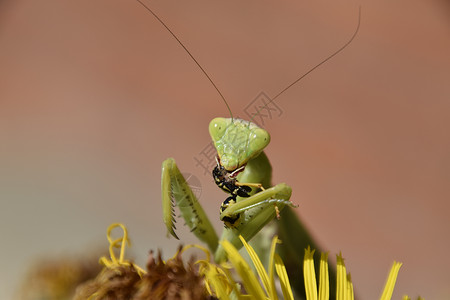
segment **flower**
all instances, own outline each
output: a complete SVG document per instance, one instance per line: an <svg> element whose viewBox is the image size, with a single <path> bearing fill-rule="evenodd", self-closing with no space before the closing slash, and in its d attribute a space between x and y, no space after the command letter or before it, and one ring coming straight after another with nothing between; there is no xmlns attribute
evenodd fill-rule
<svg viewBox="0 0 450 300"><path fill-rule="evenodd" d="M134 299L138 300L151 299L225 299L263 299L278 300L281 295L276 289L279 285L284 299L293 300L295 295L291 287L285 265L279 255L275 253L276 245L281 242L276 235L272 240L269 253L269 261L267 269L263 264L253 248L240 236L242 242L256 270L257 275L235 247L227 240L223 241L222 245L230 261L219 265L211 261L211 256L208 250L200 246L190 245L180 248L173 258L163 262L160 252L156 260L151 252L147 268L147 272L125 259L125 245L129 243L127 232L125 226L121 224L112 224L108 229L107 237L110 243L110 259L103 257L99 260L105 267L96 279L81 286L77 291L77 296L73 299ZM307 300L328 300L334 291L330 291L327 253L321 253L319 269L319 277L316 278L314 262L314 251L308 247L305 251L303 262L304 283ZM354 300L354 295L351 277L347 272L342 254L336 255L337 263L337 279L336 300ZM391 299L397 276L402 263L394 262L383 291L380 300L387 300ZM185 266L182 259L183 252L194 247L205 252L206 258L194 262L192 258ZM122 238L114 240L110 237L111 229L121 227L124 233ZM120 258L115 257L114 248L120 248ZM240 281L236 280L234 275L239 275ZM275 272L278 278L275 282Z"/></svg>
<svg viewBox="0 0 450 300"><path fill-rule="evenodd" d="M278 297L275 287L274 268L276 270L284 299L294 299L293 292L291 288L286 270L282 260L275 252L275 245L280 242L276 235L272 241L269 258L268 273L253 248L241 237L241 240L252 261L260 279L258 280L250 267L233 245L227 241L222 242L232 265L240 277L243 285L248 295L255 299L269 299L276 300ZM303 268L304 274L304 282L307 300L330 300L328 264L328 253L321 253L320 266L319 286L317 286L313 255L315 251L308 247L305 251ZM350 275L346 270L343 257L340 253L337 257L337 280L336 299L341 300L350 300L354 299L353 286ZM226 281L230 276L222 276L220 280L215 280L209 276L215 276L220 273L228 273L221 271L215 271L210 273L205 273L205 280L216 285L215 290L216 294L219 299L230 299L230 293L226 294L223 286L236 286L233 280ZM402 264L394 261L393 265L391 269L380 300L387 300L391 299L397 276L400 268ZM239 299L244 295L240 290L235 288L233 291ZM218 267L210 264L209 268L216 268ZM407 295L403 299L409 299Z"/></svg>
<svg viewBox="0 0 450 300"><path fill-rule="evenodd" d="M98 300L115 299L133 299L138 300L151 299L155 300L170 299L196 300L211 299L208 295L205 285L204 277L199 274L198 268L192 260L185 266L181 254L191 246L180 248L173 258L164 262L160 252L156 260L151 251L147 265L147 272L135 264L125 259L125 246L130 244L126 227L122 224L116 223L109 226L107 232L107 237L110 244L110 258L104 257L100 257L100 263L105 267L94 280L89 281L78 287L74 300L94 299ZM119 226L123 231L123 237L113 240L111 237L111 231ZM113 249L120 248L119 258L117 258Z"/></svg>
<svg viewBox="0 0 450 300"><path fill-rule="evenodd" d="M110 244L109 248L110 258L105 257L101 257L99 261L104 266L103 270L99 273L95 279L85 282L77 288L74 300L91 299L126 299L135 292L135 285L141 278L145 272L144 270L125 259L125 253L126 245L130 243L126 227L122 224L118 223L114 223L109 226L107 230L107 238ZM113 240L111 237L111 232L115 227L120 227L123 231L123 237ZM114 248L120 248L120 253L119 258L115 256Z"/></svg>

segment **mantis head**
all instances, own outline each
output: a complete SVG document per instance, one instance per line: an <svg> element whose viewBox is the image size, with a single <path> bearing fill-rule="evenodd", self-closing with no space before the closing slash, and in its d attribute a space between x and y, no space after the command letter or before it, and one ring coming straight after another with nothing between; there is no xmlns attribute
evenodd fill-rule
<svg viewBox="0 0 450 300"><path fill-rule="evenodd" d="M270 136L268 132L251 122L239 119L225 118L215 118L210 122L209 129L210 134L213 141L222 165L227 171L232 171L244 165L250 160L258 156L270 142Z"/></svg>

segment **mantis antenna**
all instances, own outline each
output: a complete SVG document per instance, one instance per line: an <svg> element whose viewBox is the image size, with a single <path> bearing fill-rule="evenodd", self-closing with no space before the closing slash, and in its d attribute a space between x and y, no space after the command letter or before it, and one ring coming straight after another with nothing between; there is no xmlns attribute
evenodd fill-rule
<svg viewBox="0 0 450 300"><path fill-rule="evenodd" d="M357 26L353 34L349 40L342 46L330 55L307 71L294 81L282 90L268 102L265 106L271 103L290 88L300 81L319 67L344 50L347 46L351 44L359 32L361 20L361 5L359 9L358 21ZM190 52L178 38L162 20L141 0L137 0L140 4L156 18L167 30L183 48L208 79L220 96L225 104L230 114L232 121L233 119L233 115L228 103L225 98L211 78L205 70ZM250 116L252 119L253 121L253 116ZM255 113L257 114L259 110Z"/></svg>
<svg viewBox="0 0 450 300"><path fill-rule="evenodd" d="M265 107L271 103L290 88L300 81L319 67L325 63L345 49L347 46L351 44L359 32L361 20L361 5L359 8L358 21L357 26L353 34L349 40L342 46L330 55L303 74L298 78L282 90L276 95L267 103L263 106ZM263 107L259 107L254 114L256 116ZM253 119L252 115L251 118Z"/></svg>
<svg viewBox="0 0 450 300"><path fill-rule="evenodd" d="M224 102L230 114L231 118L232 120L233 118L232 112L225 98L211 78L208 74L200 64L190 52L178 38L162 20L145 4L140 0L137 0L140 4L154 16L168 31L176 40L182 47L196 64L208 79L216 90Z"/></svg>
<svg viewBox="0 0 450 300"><path fill-rule="evenodd" d="M310 69L293 82L286 87L282 90L275 96L266 104L269 104L290 88L312 72L319 67L335 56L342 51L349 45L350 45L355 38L359 31L361 20L361 7L360 5L359 10L358 21L357 26L353 34L349 40L346 43L333 53Z"/></svg>

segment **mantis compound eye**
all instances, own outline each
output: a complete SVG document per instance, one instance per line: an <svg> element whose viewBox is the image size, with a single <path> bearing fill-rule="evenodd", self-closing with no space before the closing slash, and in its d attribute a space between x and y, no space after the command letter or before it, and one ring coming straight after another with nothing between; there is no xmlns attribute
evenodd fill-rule
<svg viewBox="0 0 450 300"><path fill-rule="evenodd" d="M215 118L210 122L209 127L209 132L211 136L211 137L214 141L219 140L220 140L225 133L226 129L229 125L230 123L230 119L222 118Z"/></svg>
<svg viewBox="0 0 450 300"><path fill-rule="evenodd" d="M269 133L265 130L260 128L256 128L251 131L249 138L249 143L248 152L258 154L268 145L270 141L270 137Z"/></svg>

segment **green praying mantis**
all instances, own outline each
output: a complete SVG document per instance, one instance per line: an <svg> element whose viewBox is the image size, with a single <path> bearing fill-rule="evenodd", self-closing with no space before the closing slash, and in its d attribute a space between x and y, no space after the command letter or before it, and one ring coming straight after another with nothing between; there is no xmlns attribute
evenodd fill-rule
<svg viewBox="0 0 450 300"><path fill-rule="evenodd" d="M289 185L282 183L270 188L271 168L268 158L263 151L270 141L270 136L267 131L248 121L230 118L215 118L210 123L209 130L218 154L217 165L214 170L221 174L214 176L217 184L231 194L222 204L220 218L226 224L221 239L230 241L237 248L241 248L242 244L239 238L239 234L246 240L250 240L286 206L296 207L290 200L292 191ZM162 170L162 196L164 223L172 236L178 238L174 230L174 215L173 208L174 202L179 209L182 216L191 230L201 241L206 243L211 251L215 254L215 260L220 263L226 259L225 252L220 244L216 233L204 211L172 158L163 161Z"/></svg>
<svg viewBox="0 0 450 300"><path fill-rule="evenodd" d="M207 244L214 257L216 262L222 262L226 260L226 254L220 243L221 240L228 240L238 249L242 247L240 235L247 241L251 240L256 234L270 222L276 218L280 219L280 212L287 207L297 208L290 200L292 192L292 188L283 182L272 187L271 182L272 168L264 150L270 141L269 133L252 122L233 118L227 102L210 77L184 45L157 15L140 0L138 0L173 36L206 76L222 98L230 113L231 118L214 118L209 125L209 132L217 151L216 166L212 172L213 177L217 185L229 195L222 203L220 207L220 220L224 222L224 229L220 239L201 205L184 178L173 158L169 158L163 162L161 183L162 197L163 219L169 234L178 239L175 229L175 206L177 207L185 223L199 240ZM271 100L272 101L311 72L343 50L353 41L359 29L359 20L358 26L352 37L343 46L289 85ZM303 235L307 236L306 242L313 243L309 236L301 231Z"/></svg>

